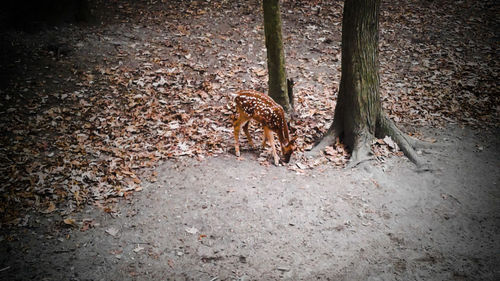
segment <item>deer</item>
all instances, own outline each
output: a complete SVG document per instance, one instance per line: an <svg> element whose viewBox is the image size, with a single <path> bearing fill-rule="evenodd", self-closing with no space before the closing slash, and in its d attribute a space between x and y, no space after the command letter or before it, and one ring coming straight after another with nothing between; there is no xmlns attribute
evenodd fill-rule
<svg viewBox="0 0 500 281"><path fill-rule="evenodd" d="M285 117L284 111L281 105L277 104L274 100L265 94L252 90L243 90L236 93L235 101L238 118L233 121L235 144L235 155L240 158L239 140L240 128L243 127L244 132L251 147L255 147L248 129L249 121L254 120L262 125L264 132L264 136L262 145L265 149L266 141L268 141L271 147L275 165L278 166L280 159L277 154L272 133L273 132L277 135L281 146L281 151L284 158L284 162L288 163L292 154L296 148L295 141L297 136L290 139L288 127Z"/></svg>

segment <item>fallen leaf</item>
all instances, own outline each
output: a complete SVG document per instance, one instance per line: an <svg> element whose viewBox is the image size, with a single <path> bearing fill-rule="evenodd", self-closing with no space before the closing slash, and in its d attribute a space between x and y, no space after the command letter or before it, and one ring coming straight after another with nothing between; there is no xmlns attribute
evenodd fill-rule
<svg viewBox="0 0 500 281"><path fill-rule="evenodd" d="M56 207L54 203L51 201L50 200L49 205L46 210L45 210L41 212L47 214L49 213L53 213L51 212L55 211Z"/></svg>
<svg viewBox="0 0 500 281"><path fill-rule="evenodd" d="M327 155L334 156L336 154L336 150L331 146L327 146L325 149L325 154Z"/></svg>
<svg viewBox="0 0 500 281"><path fill-rule="evenodd" d="M119 231L119 230L113 227L110 228L105 231L105 232L110 235L114 237L116 237Z"/></svg>
<svg viewBox="0 0 500 281"><path fill-rule="evenodd" d="M192 234L196 234L199 230L197 228L193 227L189 228L187 228L184 230L188 233Z"/></svg>
<svg viewBox="0 0 500 281"><path fill-rule="evenodd" d="M84 232L85 231L86 231L94 226L94 224L93 220L85 220L83 221L83 225L80 229L80 231Z"/></svg>
<svg viewBox="0 0 500 281"><path fill-rule="evenodd" d="M64 224L65 224L72 227L77 227L76 221L74 219L70 218L67 218L63 220Z"/></svg>
<svg viewBox="0 0 500 281"><path fill-rule="evenodd" d="M390 148L394 150L395 148L396 150L397 145L391 138L390 136L385 136L383 140L385 144L387 144Z"/></svg>
<svg viewBox="0 0 500 281"><path fill-rule="evenodd" d="M145 249L143 248L145 247L143 247L139 245L137 245L137 247L132 250L136 253L137 253Z"/></svg>
<svg viewBox="0 0 500 281"><path fill-rule="evenodd" d="M261 77L266 75L267 74L267 70L263 68L254 68L253 71L257 76Z"/></svg>

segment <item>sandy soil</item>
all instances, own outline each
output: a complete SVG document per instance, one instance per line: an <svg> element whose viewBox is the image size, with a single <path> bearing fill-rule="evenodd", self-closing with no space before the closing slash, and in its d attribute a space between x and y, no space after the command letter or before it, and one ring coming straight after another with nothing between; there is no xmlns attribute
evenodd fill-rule
<svg viewBox="0 0 500 281"><path fill-rule="evenodd" d="M5 280L494 280L500 279L499 262L500 191L498 187L500 158L498 132L481 132L457 128L424 132L427 137L433 137L445 146L423 152L423 157L435 167L435 171L418 173L406 158L392 157L383 163L371 162L350 170L334 168L326 165L298 174L284 167L262 166L256 161L257 153L247 151L239 161L231 154L199 161L188 159L163 163L158 169L159 181L145 185L143 191L117 203L118 213L114 217L94 206L74 216L76 227L65 228L59 217L32 214L25 217L25 227L2 231L0 246L0 279Z"/></svg>

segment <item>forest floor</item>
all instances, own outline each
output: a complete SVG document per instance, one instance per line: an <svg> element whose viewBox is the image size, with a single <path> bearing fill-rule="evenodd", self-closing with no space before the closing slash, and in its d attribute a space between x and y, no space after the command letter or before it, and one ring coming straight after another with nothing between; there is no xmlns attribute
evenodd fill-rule
<svg viewBox="0 0 500 281"><path fill-rule="evenodd" d="M425 132L436 138L444 147L434 149L423 155L436 169L432 172L418 173L409 161L400 157L390 157L383 163L366 163L349 171L325 164L300 174L282 167L260 165L254 153L247 151L239 161L234 155L224 155L201 161L191 159L169 160L158 167L158 182L144 184L143 191L118 202L115 207L118 211L110 215L92 205L71 216L74 226L62 222L64 218L56 214L27 216L25 227L4 230L0 246L1 280L352 280L499 280L500 199L499 177L500 157L498 131L493 134L458 128Z"/></svg>
<svg viewBox="0 0 500 281"><path fill-rule="evenodd" d="M300 147L289 165L273 166L268 151L250 151L244 138L242 159L234 156L231 122L231 94L242 88L266 91L267 76L260 1L91 1L96 21L91 24L29 27L29 32L3 29L0 33L0 193L0 280L445 280L499 280L500 229L499 148L500 101L498 79L499 8L495 1L383 1L381 10L380 51L381 96L385 112L405 131L416 138L435 143L437 147L418 152L434 169L420 174L389 139L373 140L374 160L349 170L343 168L350 155L340 143L326 148L324 156L308 160L302 155L327 130L332 120L340 78L341 1L283 1L282 11L288 75L295 79L296 117L290 121Z"/></svg>

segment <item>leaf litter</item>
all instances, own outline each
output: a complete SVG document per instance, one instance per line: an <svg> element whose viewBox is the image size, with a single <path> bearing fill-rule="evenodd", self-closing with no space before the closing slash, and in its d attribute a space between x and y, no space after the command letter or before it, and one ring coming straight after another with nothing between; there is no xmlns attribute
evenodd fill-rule
<svg viewBox="0 0 500 281"><path fill-rule="evenodd" d="M265 92L267 81L266 58L260 1L250 1L244 5L235 1L193 1L177 3L166 1L134 1L115 6L105 1L103 10L114 11L115 17L106 17L102 26L70 26L45 30L33 35L5 32L1 34L5 55L23 59L1 58L15 73L0 90L0 180L2 225L21 224L23 211L32 207L43 213L59 212L65 216L89 203L96 204L108 213L118 212L112 206L114 199L140 191L143 181L156 181L155 167L163 160L190 157L200 159L232 152L232 96L237 90L247 88ZM382 3L379 50L382 104L384 109L397 124L407 128L414 137L421 137L415 129L424 126L442 127L452 123L480 128L497 127L499 123L498 69L497 49L498 31L497 6L491 1L472 2L454 1L425 2L402 0ZM328 128L332 121L340 79L340 52L342 3L331 1L282 1L282 12L288 76L295 79L296 118L290 121L293 133L298 135L299 151L307 150ZM325 148L324 156L310 163L299 156L288 168L300 172L325 162L342 167L350 156L338 139L335 145ZM374 141L372 148L378 160L400 152L390 137ZM49 47L55 45L71 49L66 55L55 54ZM258 160L269 166L269 154L263 153ZM77 224L68 218L63 222L71 227ZM82 229L86 230L92 224L84 222ZM107 234L116 235L113 229Z"/></svg>

